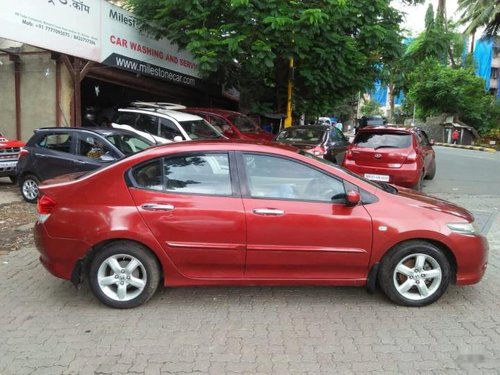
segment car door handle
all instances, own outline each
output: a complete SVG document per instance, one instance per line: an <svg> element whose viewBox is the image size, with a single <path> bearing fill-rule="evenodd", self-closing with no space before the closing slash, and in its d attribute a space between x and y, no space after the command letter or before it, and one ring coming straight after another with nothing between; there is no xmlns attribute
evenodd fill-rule
<svg viewBox="0 0 500 375"><path fill-rule="evenodd" d="M285 214L285 212L286 211L277 209L261 208L256 208L258 209L253 209L253 213L259 215L277 216L281 216Z"/></svg>
<svg viewBox="0 0 500 375"><path fill-rule="evenodd" d="M170 204L164 204L150 203L146 203L142 205L141 204L141 208L145 210L152 211L170 211L174 210L174 206Z"/></svg>
<svg viewBox="0 0 500 375"><path fill-rule="evenodd" d="M78 160L77 159L73 160L74 163L79 164L86 164L86 162L84 161Z"/></svg>

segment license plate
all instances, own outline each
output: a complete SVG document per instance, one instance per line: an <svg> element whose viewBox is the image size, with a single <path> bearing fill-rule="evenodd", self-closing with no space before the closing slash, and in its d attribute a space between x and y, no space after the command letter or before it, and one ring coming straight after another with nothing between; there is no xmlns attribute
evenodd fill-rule
<svg viewBox="0 0 500 375"><path fill-rule="evenodd" d="M389 177L388 175L370 174L364 174L364 177L371 180L376 181L390 182L389 181Z"/></svg>
<svg viewBox="0 0 500 375"><path fill-rule="evenodd" d="M1 162L0 160L0 168L7 168L16 167L17 163L17 161Z"/></svg>

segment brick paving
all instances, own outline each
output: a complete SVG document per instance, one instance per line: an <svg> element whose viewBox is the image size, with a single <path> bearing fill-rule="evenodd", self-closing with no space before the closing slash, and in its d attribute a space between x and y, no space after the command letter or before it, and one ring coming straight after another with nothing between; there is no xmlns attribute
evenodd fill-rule
<svg viewBox="0 0 500 375"><path fill-rule="evenodd" d="M417 309L397 306L391 303L379 292L369 296L362 288L332 287L202 287L161 289L150 302L136 309L120 311L108 308L98 303L85 285L79 292L68 282L54 278L39 264L37 251L33 248L24 248L0 257L0 374L316 374L500 374L500 214L500 197L440 195L465 206L481 215L490 241L490 266L483 281L477 285L459 288L452 285L440 300L431 306Z"/></svg>

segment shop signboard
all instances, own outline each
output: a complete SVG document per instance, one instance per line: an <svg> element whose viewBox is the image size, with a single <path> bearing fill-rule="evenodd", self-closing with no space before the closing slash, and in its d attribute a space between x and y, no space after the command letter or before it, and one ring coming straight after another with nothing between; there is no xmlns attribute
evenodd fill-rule
<svg viewBox="0 0 500 375"><path fill-rule="evenodd" d="M0 37L67 54L94 61L99 61L101 57L100 25L101 15L101 0L0 0Z"/></svg>
<svg viewBox="0 0 500 375"><path fill-rule="evenodd" d="M138 23L133 14L123 9L104 1L102 1L102 45L101 54L103 63L138 74L175 83L181 85L195 87L200 85L198 67L193 57L188 51L179 49L177 45L173 44L166 38L157 40L140 32Z"/></svg>

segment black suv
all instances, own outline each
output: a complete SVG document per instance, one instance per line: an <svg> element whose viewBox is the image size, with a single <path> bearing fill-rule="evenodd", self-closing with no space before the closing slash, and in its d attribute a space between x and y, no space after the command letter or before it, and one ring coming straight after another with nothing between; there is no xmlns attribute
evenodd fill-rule
<svg viewBox="0 0 500 375"><path fill-rule="evenodd" d="M54 127L36 129L33 135L21 151L17 166L17 177L22 196L27 202L36 202L38 195L38 185L41 181L67 173L88 171L96 169L151 146L152 142L132 132L126 130L109 128L69 128Z"/></svg>

